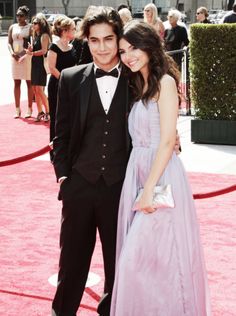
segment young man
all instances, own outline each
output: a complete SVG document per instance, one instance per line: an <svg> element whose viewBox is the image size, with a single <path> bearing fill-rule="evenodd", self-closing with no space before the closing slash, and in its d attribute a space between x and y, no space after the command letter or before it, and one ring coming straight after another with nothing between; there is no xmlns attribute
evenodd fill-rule
<svg viewBox="0 0 236 316"><path fill-rule="evenodd" d="M128 101L128 89L126 79L121 74L121 69L118 54L118 40L122 27L122 23L118 14L114 9L106 7L97 7L90 16L85 17L82 27L83 36L87 37L89 46L94 62L89 64L67 69L62 72L59 86L58 107L56 121L56 136L54 140L54 167L60 187L59 197L63 202L60 242L61 249L57 291L52 305L53 309L52 315L63 316L75 316L82 298L96 241L96 232L98 228L102 246L104 263L105 279L104 298L98 306L98 314L105 316L109 316L112 289L114 279L117 218L120 194L130 149L129 137L127 127Z"/></svg>

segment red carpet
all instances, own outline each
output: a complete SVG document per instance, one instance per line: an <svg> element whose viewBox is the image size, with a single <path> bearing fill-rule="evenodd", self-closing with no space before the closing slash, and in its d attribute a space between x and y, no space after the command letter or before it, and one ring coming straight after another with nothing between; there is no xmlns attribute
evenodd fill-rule
<svg viewBox="0 0 236 316"><path fill-rule="evenodd" d="M0 190L1 194L0 211L0 306L0 316L14 316L18 315L31 316L50 316L51 301L56 289L48 282L48 278L57 272L59 250L58 242L60 223L60 203L57 199L57 186L52 166L49 161L41 161L31 160L26 162L10 166L0 168ZM210 284L212 307L214 316L231 316L236 315L236 268L235 264L236 248L236 215L235 210L236 192L204 200L197 200L196 203ZM48 141L48 125L44 123L36 123L22 119L18 120L12 119L14 109L4 105L0 110L0 123L1 129L0 138L1 148L0 161L27 154L46 145ZM83 306L80 310L79 315L86 316L96 315L95 309L98 297L102 294L103 284L103 270L101 248L98 240L90 271L100 276L101 280L96 284L87 289L82 302ZM194 193L205 192L225 187L236 183L236 176L195 173L189 174Z"/></svg>

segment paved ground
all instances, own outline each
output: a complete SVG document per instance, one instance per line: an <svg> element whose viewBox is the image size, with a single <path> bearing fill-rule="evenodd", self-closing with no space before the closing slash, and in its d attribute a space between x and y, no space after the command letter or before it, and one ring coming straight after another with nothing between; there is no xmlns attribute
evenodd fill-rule
<svg viewBox="0 0 236 316"><path fill-rule="evenodd" d="M236 146L221 146L211 145L193 144L190 140L190 122L193 117L184 116L180 116L178 126L179 133L181 137L182 152L180 157L183 161L187 171L230 174L236 175ZM7 37L0 37L0 67L1 71L0 82L1 89L0 98L0 106L2 105L9 104L14 102L13 87L13 81L11 77L11 69L10 56L7 47ZM25 82L22 82L22 100L26 100L27 98ZM14 114L14 108L13 110L13 116ZM45 157L43 158L47 159L49 158Z"/></svg>

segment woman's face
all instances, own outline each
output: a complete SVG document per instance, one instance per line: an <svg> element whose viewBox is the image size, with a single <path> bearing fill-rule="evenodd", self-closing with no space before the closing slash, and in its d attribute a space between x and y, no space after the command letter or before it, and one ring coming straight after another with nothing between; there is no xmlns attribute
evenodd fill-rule
<svg viewBox="0 0 236 316"><path fill-rule="evenodd" d="M147 20L150 21L151 20L153 15L152 10L151 8L145 8L144 10L144 14Z"/></svg>
<svg viewBox="0 0 236 316"><path fill-rule="evenodd" d="M205 15L201 10L197 10L196 17L196 18L198 22L204 21L206 19Z"/></svg>
<svg viewBox="0 0 236 316"><path fill-rule="evenodd" d="M122 62L133 72L137 72L140 71L143 75L147 74L148 70L149 57L148 57L147 53L143 51L140 49L136 48L129 43L129 42L122 38L119 42L119 51Z"/></svg>
<svg viewBox="0 0 236 316"><path fill-rule="evenodd" d="M21 24L25 23L26 18L25 14L21 11L17 11L16 16L18 23Z"/></svg>
<svg viewBox="0 0 236 316"><path fill-rule="evenodd" d="M33 27L33 29L35 32L39 32L40 30L40 22L36 19L34 19L32 23Z"/></svg>
<svg viewBox="0 0 236 316"><path fill-rule="evenodd" d="M63 38L63 34L68 40L73 40L75 38L75 34L76 28L74 23L73 22L70 26L70 28L62 32L62 36Z"/></svg>

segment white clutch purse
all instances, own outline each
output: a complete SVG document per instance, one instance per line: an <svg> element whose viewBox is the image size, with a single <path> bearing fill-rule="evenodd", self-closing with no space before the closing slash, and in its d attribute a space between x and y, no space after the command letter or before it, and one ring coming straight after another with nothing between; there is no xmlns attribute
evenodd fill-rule
<svg viewBox="0 0 236 316"><path fill-rule="evenodd" d="M171 186L170 184L166 185L156 186L154 188L153 195L153 199L152 204L153 208L157 209L162 208L174 208L175 204L174 205L174 200L172 195ZM143 191L143 189L139 189L141 190L138 193L138 195L134 203L134 205L132 209L133 211L138 210L138 203Z"/></svg>

